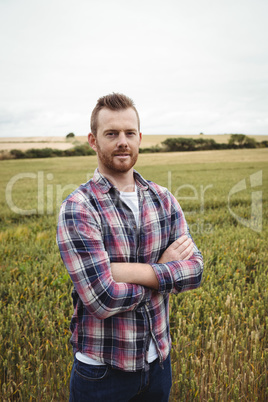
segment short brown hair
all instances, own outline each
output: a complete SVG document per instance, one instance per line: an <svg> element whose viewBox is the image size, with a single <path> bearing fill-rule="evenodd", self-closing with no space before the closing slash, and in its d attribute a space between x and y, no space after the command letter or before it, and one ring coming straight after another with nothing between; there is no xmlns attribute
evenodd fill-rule
<svg viewBox="0 0 268 402"><path fill-rule="evenodd" d="M98 115L101 109L106 108L110 109L111 110L121 110L129 108L133 108L136 113L138 122L138 127L140 131L140 121L139 116L134 104L133 100L127 96L123 94L117 93L113 93L99 98L95 107L92 112L91 117L91 131L94 136L96 136L97 132L98 120Z"/></svg>

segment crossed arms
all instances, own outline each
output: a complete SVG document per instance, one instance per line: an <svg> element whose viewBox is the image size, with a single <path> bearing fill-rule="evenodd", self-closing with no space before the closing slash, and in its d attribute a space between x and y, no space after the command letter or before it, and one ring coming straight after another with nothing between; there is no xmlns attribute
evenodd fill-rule
<svg viewBox="0 0 268 402"><path fill-rule="evenodd" d="M150 264L132 263L111 263L111 270L113 278L116 282L122 282L135 284L145 286L153 289L158 290L159 284L157 277L153 268ZM161 257L158 261L158 263L165 263L178 260L188 260L193 254L193 241L184 234L171 244L164 252Z"/></svg>
<svg viewBox="0 0 268 402"><path fill-rule="evenodd" d="M113 236L114 242L107 247L109 254L104 246L103 233L103 228L98 214L91 210L82 202L75 202L69 200L64 202L61 208L57 233L57 240L62 259L72 280L76 292L89 313L99 319L104 319L116 314L134 310L151 299L152 292L156 291L163 294L172 292L177 293L196 288L200 285L203 271L203 263L201 254L187 233L187 224L179 206L175 205L170 225L173 229L170 238L172 242L154 263L147 259L148 263L122 262L115 261L124 261L124 253L130 250L127 243L120 243L120 237ZM143 235L148 237L142 243L151 242L145 230ZM157 237L158 241L168 242L162 238ZM119 229L116 225L115 230Z"/></svg>

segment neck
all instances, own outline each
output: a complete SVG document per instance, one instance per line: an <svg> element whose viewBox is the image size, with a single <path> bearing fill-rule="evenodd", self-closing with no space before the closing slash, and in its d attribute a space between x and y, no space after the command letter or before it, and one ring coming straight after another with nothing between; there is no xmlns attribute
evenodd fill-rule
<svg viewBox="0 0 268 402"><path fill-rule="evenodd" d="M134 178L133 169L127 172L121 173L119 172L115 173L105 172L99 169L100 173L108 179L119 191L130 192L134 192L135 190L135 182Z"/></svg>

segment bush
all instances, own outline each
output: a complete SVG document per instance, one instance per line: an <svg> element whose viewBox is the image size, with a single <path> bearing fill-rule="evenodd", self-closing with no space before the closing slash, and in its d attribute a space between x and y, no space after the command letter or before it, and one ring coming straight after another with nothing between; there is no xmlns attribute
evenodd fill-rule
<svg viewBox="0 0 268 402"><path fill-rule="evenodd" d="M36 158L60 157L65 156L78 156L95 155L95 151L90 148L89 144L85 143L86 144L76 146L70 149L66 150L54 149L50 148L36 149L29 149L24 152L20 150L14 149L10 151L9 155L9 159ZM4 159L8 159L6 156L3 160Z"/></svg>
<svg viewBox="0 0 268 402"><path fill-rule="evenodd" d="M64 150L57 149L53 149L53 151L52 156L55 157L59 157L64 156Z"/></svg>
<svg viewBox="0 0 268 402"><path fill-rule="evenodd" d="M84 143L86 144L75 146L74 148L65 151L67 157L68 156L80 156L95 155L95 151L90 147L88 143Z"/></svg>
<svg viewBox="0 0 268 402"><path fill-rule="evenodd" d="M53 155L53 151L55 151L51 148L45 148L41 149L30 149L26 151L25 152L25 157L28 158L43 158L52 157Z"/></svg>
<svg viewBox="0 0 268 402"><path fill-rule="evenodd" d="M90 147L88 143L85 143L85 144L77 146L74 147L74 151L76 156L82 155L81 156L91 155L95 155L95 151Z"/></svg>
<svg viewBox="0 0 268 402"><path fill-rule="evenodd" d="M177 151L181 152L188 151L209 150L216 149L220 149L222 144L218 144L214 139L210 139L198 138L197 139L187 138L177 137L179 138L169 138L162 142L162 143L165 147L165 151L169 152L173 152Z"/></svg>
<svg viewBox="0 0 268 402"><path fill-rule="evenodd" d="M255 148L261 145L255 139L247 136L243 134L232 134L229 140L228 144L230 147L235 149L240 148Z"/></svg>
<svg viewBox="0 0 268 402"><path fill-rule="evenodd" d="M168 138L164 141L162 143L165 147L165 151L169 152L184 151L194 151L195 149L195 141L191 138L187 138L179 137L177 138Z"/></svg>
<svg viewBox="0 0 268 402"><path fill-rule="evenodd" d="M237 146L242 147L245 141L246 137L246 135L242 134L231 134L231 136L228 143L231 145L239 145Z"/></svg>
<svg viewBox="0 0 268 402"><path fill-rule="evenodd" d="M66 136L67 140L68 138L72 138L75 137L75 134L71 132L72 133L67 134Z"/></svg>
<svg viewBox="0 0 268 402"><path fill-rule="evenodd" d="M11 155L14 156L15 159L20 159L25 158L25 153L23 151L16 149L12 149L10 152Z"/></svg>
<svg viewBox="0 0 268 402"><path fill-rule="evenodd" d="M163 152L163 148L162 148L158 145L154 146L145 148L141 148L139 149L139 153L154 153Z"/></svg>
<svg viewBox="0 0 268 402"><path fill-rule="evenodd" d="M244 147L249 148L255 148L257 147L257 143L255 139L250 137L246 137L245 141L244 142Z"/></svg>
<svg viewBox="0 0 268 402"><path fill-rule="evenodd" d="M194 141L196 150L206 150L217 149L217 144L215 140L213 139L209 139L199 138L192 141Z"/></svg>
<svg viewBox="0 0 268 402"><path fill-rule="evenodd" d="M268 147L268 141L267 140L263 140L265 141L262 141L259 143L261 147L266 148L264 147Z"/></svg>

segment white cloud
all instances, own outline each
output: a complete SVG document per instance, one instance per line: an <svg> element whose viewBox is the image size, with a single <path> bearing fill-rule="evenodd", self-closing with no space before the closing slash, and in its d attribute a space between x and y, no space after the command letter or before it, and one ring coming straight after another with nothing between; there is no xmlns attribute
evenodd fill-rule
<svg viewBox="0 0 268 402"><path fill-rule="evenodd" d="M0 70L1 95L0 104L0 136L51 135L64 135L71 130L77 134L86 134L89 129L89 115L98 97L113 91L124 92L133 98L141 114L144 133L213 133L236 132L268 134L268 127L266 115L268 76L268 54L263 51L267 48L268 34L266 19L268 8L267 0L224 0L199 0L135 1L81 0L77 3L66 0L40 2L12 0L1 0L0 5Z"/></svg>

